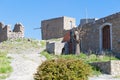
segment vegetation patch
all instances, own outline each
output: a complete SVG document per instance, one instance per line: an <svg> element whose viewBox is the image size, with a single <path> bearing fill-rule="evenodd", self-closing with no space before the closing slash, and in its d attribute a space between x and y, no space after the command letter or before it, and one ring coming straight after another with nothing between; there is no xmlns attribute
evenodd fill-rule
<svg viewBox="0 0 120 80"><path fill-rule="evenodd" d="M26 52L29 51L33 50L31 51L40 50L41 46L43 48L45 45L45 41L41 41L33 39L23 38L18 38L16 39L11 39L0 43L0 80L3 79L7 78L10 74L12 71L12 67L10 65L10 59L11 61L10 57L7 57L8 52L9 53L14 53L12 54L17 53L17 54L25 52L24 50L26 50Z"/></svg>
<svg viewBox="0 0 120 80"><path fill-rule="evenodd" d="M49 54L48 52L44 51L40 53L48 59L50 60L53 59L57 59L55 58L60 59L58 58L67 59L79 59L83 60L88 63L95 62L103 62L113 60L119 60L119 59L112 56L111 57L106 55L99 56L94 54L89 55L83 54L85 53L80 53L80 55L73 55L75 54L71 55L73 54L67 55L57 55Z"/></svg>
<svg viewBox="0 0 120 80"><path fill-rule="evenodd" d="M48 61L49 60L56 58L55 57L55 55L51 54L47 53L49 52L43 51L42 50L41 55L46 57Z"/></svg>
<svg viewBox="0 0 120 80"><path fill-rule="evenodd" d="M42 41L44 40L40 41L41 47L47 46L46 45L46 41Z"/></svg>
<svg viewBox="0 0 120 80"><path fill-rule="evenodd" d="M42 63L42 65L38 67L37 72L34 77L35 80L88 80L88 77L92 71L91 67L87 64L82 61L83 60L69 59L56 59L52 60L48 60Z"/></svg>
<svg viewBox="0 0 120 80"><path fill-rule="evenodd" d="M0 79L6 78L11 71L12 73L12 67L10 65L10 59L11 58L7 57L7 52L3 51L0 51Z"/></svg>
<svg viewBox="0 0 120 80"><path fill-rule="evenodd" d="M120 75L116 75L118 76L112 76L115 78L120 78Z"/></svg>
<svg viewBox="0 0 120 80"><path fill-rule="evenodd" d="M9 40L5 41L0 44L0 49L3 50L7 50L9 54L10 53L22 53L23 50L38 50L42 47L43 49L44 41L40 41L32 39L24 38L21 39L17 38L19 39Z"/></svg>
<svg viewBox="0 0 120 80"><path fill-rule="evenodd" d="M111 57L106 55L99 56L94 54L89 55L83 54L85 53L80 53L80 55L70 55L72 54L68 55L57 55L49 54L48 52L44 51L40 53L48 59L46 60L59 59L68 59L69 60L70 59L81 60L88 64L94 62L104 62L112 60L119 60L119 59L112 56ZM102 74L99 68L94 66L91 66L93 71L92 70L92 75L97 75L97 76L101 74Z"/></svg>

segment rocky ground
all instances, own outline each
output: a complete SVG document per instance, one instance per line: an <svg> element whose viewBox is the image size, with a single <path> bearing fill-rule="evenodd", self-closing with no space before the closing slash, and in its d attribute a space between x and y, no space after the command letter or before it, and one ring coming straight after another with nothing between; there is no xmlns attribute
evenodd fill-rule
<svg viewBox="0 0 120 80"><path fill-rule="evenodd" d="M20 41L18 39L17 41L13 42L15 41L10 42L12 41L8 41L0 44L0 49L3 50L8 51L8 56L12 58L11 61L11 66L13 67L13 71L10 75L6 80L34 80L33 75L34 77L34 73L35 73L37 68L42 62L46 60L46 58L45 57L40 55L40 52L44 50L45 49L44 46L45 46L42 42L41 44L43 45L38 44L41 42L36 41L38 42L24 40ZM97 76L89 77L89 80L120 80L120 76L114 76L104 74Z"/></svg>
<svg viewBox="0 0 120 80"><path fill-rule="evenodd" d="M42 62L46 60L47 59L43 56L40 56L39 52L41 51L39 50L34 50L28 49L30 50L22 51L22 52L18 54L19 53L9 53L8 56L10 56L12 59L11 65L13 68L13 72L11 74L6 80L34 80L33 77L34 72L35 73L37 68Z"/></svg>
<svg viewBox="0 0 120 80"><path fill-rule="evenodd" d="M7 56L11 58L11 65L13 69L13 70L10 74L10 76L5 79L7 80L34 80L33 78L33 74L35 73L37 68L42 62L46 60L46 58L45 57L40 55L40 52L44 50L45 48L45 41L40 41L32 39L23 38L23 39L10 40L2 42L1 44L0 42L0 50L4 51L8 53ZM3 78L2 80L4 80ZM1 80L1 77L0 79Z"/></svg>
<svg viewBox="0 0 120 80"><path fill-rule="evenodd" d="M30 49L28 50L20 52L22 53L17 54L13 53L15 54L11 53L7 55L11 57L12 57L12 61L11 65L13 68L13 72L11 74L6 80L34 80L33 75L36 71L37 67L44 61L47 59L43 56L40 56L39 52L43 50L34 50ZM120 78L118 78L115 76L104 74L102 74L102 75L90 77L89 80L120 80Z"/></svg>
<svg viewBox="0 0 120 80"><path fill-rule="evenodd" d="M115 76L106 74L102 74L102 75L90 77L89 80L120 80L120 76Z"/></svg>

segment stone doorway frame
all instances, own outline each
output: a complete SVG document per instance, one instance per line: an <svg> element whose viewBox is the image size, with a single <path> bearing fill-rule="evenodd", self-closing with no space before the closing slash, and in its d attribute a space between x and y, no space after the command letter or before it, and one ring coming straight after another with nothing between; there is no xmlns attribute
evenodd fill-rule
<svg viewBox="0 0 120 80"><path fill-rule="evenodd" d="M110 23L105 23L103 24L99 27L99 50L102 51L103 51L103 39L102 41L103 36L101 35L103 35L102 30L107 24L110 28L110 50L112 50L112 24Z"/></svg>

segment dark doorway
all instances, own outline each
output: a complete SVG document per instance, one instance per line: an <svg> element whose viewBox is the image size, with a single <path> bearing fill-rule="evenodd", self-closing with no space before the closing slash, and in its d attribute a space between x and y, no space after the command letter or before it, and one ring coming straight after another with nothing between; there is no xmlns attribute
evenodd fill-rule
<svg viewBox="0 0 120 80"><path fill-rule="evenodd" d="M107 25L103 27L102 32L102 44L103 50L110 50L111 49L111 45L110 34L110 27L111 26Z"/></svg>

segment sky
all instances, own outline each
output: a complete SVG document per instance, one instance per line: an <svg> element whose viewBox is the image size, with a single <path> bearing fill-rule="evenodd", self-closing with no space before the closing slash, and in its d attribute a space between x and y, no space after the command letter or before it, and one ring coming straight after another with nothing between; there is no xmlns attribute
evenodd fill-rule
<svg viewBox="0 0 120 80"><path fill-rule="evenodd" d="M40 29L34 30L34 28L40 28L41 26L41 21L44 20L48 19L53 18L64 16L72 17L76 19L76 25L79 25L80 21L80 19L85 18L86 18L86 9L87 11L87 18L101 18L110 15L114 13L120 12L120 0L0 0L0 22L3 22L6 26L7 24L11 25L12 30L13 29L15 24L19 22L23 24L24 25L25 33L25 37L30 38L41 40L41 31Z"/></svg>

